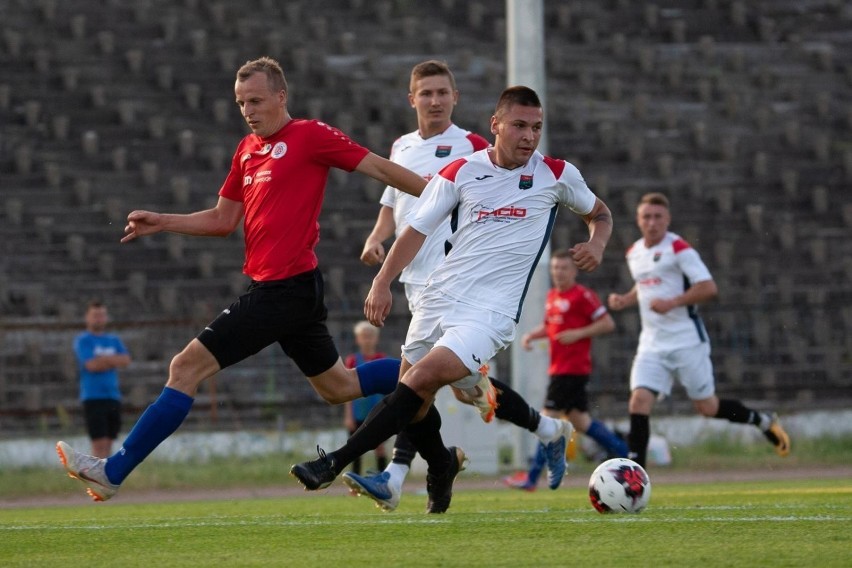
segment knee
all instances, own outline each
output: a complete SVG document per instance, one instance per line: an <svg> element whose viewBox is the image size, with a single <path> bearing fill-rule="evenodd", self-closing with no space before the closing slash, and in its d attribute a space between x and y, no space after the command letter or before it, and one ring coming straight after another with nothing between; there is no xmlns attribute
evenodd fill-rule
<svg viewBox="0 0 852 568"><path fill-rule="evenodd" d="M694 401L694 407L698 413L706 417L712 418L715 417L718 412L718 402L714 400L704 400L700 401Z"/></svg>
<svg viewBox="0 0 852 568"><path fill-rule="evenodd" d="M654 401L654 395L649 390L639 388L641 389L635 389L631 394L629 405L629 412L632 414L650 414Z"/></svg>
<svg viewBox="0 0 852 568"><path fill-rule="evenodd" d="M184 350L173 357L170 363L169 372L168 386L185 391L189 389L194 391L203 379L196 371L196 366L192 357Z"/></svg>

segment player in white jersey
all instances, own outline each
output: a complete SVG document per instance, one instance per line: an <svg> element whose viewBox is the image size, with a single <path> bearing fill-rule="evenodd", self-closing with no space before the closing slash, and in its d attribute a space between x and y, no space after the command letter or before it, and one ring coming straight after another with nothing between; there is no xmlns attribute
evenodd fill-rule
<svg viewBox="0 0 852 568"><path fill-rule="evenodd" d="M532 273L549 239L558 206L565 205L582 217L589 227L590 239L570 249L578 268L587 272L598 267L613 227L610 211L589 189L574 165L540 155L536 150L541 135L543 112L537 94L527 87L511 87L502 93L490 123L495 146L451 163L429 182L420 202L408 216L409 227L397 239L375 280L365 303L365 316L375 325L382 325L391 308L390 284L416 254L426 238L451 216L450 253L433 273L417 304L403 350L402 381L343 447L328 454L321 450L319 459L295 465L290 471L310 490L328 486L350 461L404 428L429 465L427 480L430 508L437 502L444 511L450 504L453 482L464 457L447 452L440 435L440 415L432 403L439 388L451 384L462 389L487 382L479 367L512 342L523 301Z"/></svg>
<svg viewBox="0 0 852 568"><path fill-rule="evenodd" d="M628 441L630 457L644 467L650 433L649 419L656 397L669 395L675 378L683 385L697 412L708 417L755 425L762 431L781 457L789 454L790 442L776 415L755 411L732 399L720 399L716 396L709 340L702 322L697 313L696 305L713 299L717 294L717 288L710 273L697 252L682 238L668 230L671 218L668 199L662 193L648 193L641 198L637 211L637 224L642 235L627 251L627 263L635 285L627 294L611 294L608 299L609 308L616 311L638 304L642 328L630 378L631 395L629 405L631 427Z"/></svg>
<svg viewBox="0 0 852 568"><path fill-rule="evenodd" d="M393 145L390 160L403 166L428 180L456 159L467 156L490 145L484 138L452 124L452 112L459 98L452 72L444 62L429 60L417 64L411 71L409 101L417 113L418 129L399 138ZM488 404L480 405L487 419L492 414L536 434L542 442L543 453L548 463L549 485L554 489L558 488L566 471L565 448L570 437L569 425L558 419L541 414L508 385L490 377L494 390L489 392L473 389L473 397L458 389L453 392L462 403L474 404L475 394L486 404L488 395L495 396L498 405L496 411ZM417 451L403 430L395 440L392 462L381 472L366 477L349 471L342 479L353 491L371 498L385 511L392 511L398 506L404 482ZM378 265L385 259L384 242L393 235L399 236L408 225L407 217L418 201L389 185L382 194L380 210L375 227L366 240L361 259L368 266ZM446 256L446 241L451 236L450 219L448 215L444 222L427 237L416 256L403 270L399 279L404 285L410 312L414 312L417 299L425 287L430 274Z"/></svg>

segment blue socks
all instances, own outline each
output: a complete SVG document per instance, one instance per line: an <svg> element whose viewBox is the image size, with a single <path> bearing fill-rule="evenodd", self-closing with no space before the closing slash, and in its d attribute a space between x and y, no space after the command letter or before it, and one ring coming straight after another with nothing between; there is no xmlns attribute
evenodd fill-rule
<svg viewBox="0 0 852 568"><path fill-rule="evenodd" d="M585 434L591 437L611 454L621 457L627 457L628 449L627 443L617 436L599 421L593 420Z"/></svg>
<svg viewBox="0 0 852 568"><path fill-rule="evenodd" d="M530 468L528 472L528 483L535 485L537 482L543 470L546 463L545 445L541 442L539 442L536 453L532 459Z"/></svg>
<svg viewBox="0 0 852 568"><path fill-rule="evenodd" d="M401 361L398 359L386 358L365 363L356 367L361 390L364 397L376 394L381 394L386 395L392 393L398 384Z"/></svg>
<svg viewBox="0 0 852 568"><path fill-rule="evenodd" d="M108 459L105 468L106 475L110 482L116 485L121 484L134 468L146 458L155 448L178 428L187 415L194 401L192 397L166 386L156 401L148 407L132 429L120 450Z"/></svg>

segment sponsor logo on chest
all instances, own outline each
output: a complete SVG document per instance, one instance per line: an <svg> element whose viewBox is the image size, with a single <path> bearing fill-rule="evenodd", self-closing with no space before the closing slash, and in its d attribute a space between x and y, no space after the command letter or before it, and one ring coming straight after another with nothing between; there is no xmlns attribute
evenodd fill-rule
<svg viewBox="0 0 852 568"><path fill-rule="evenodd" d="M435 156L439 158L443 158L449 156L452 150L452 145L438 145L435 151Z"/></svg>

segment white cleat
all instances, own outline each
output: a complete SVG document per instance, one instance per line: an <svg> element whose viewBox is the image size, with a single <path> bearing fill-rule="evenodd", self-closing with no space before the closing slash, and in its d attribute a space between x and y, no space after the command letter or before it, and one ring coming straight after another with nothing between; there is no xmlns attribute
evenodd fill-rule
<svg viewBox="0 0 852 568"><path fill-rule="evenodd" d="M108 479L105 473L106 460L77 452L62 440L56 444L56 450L60 460L69 477L79 480L87 486L86 491L94 501L105 501L111 498L119 490L119 485L112 484Z"/></svg>

